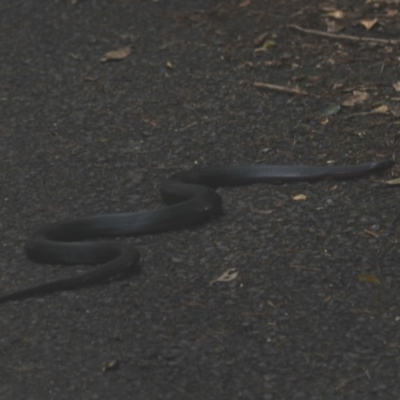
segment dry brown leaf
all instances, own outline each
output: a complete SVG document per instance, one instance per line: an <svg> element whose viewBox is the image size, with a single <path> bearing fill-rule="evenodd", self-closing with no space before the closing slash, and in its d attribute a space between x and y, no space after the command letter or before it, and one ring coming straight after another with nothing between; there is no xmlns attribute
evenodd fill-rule
<svg viewBox="0 0 400 400"><path fill-rule="evenodd" d="M337 82L338 83L333 83L332 88L332 90L335 90L343 87L343 83Z"/></svg>
<svg viewBox="0 0 400 400"><path fill-rule="evenodd" d="M231 269L229 269L222 274L222 275L215 280L210 283L210 285L216 282L228 282L233 281L237 277L239 272L235 271L237 270L233 268Z"/></svg>
<svg viewBox="0 0 400 400"><path fill-rule="evenodd" d="M296 201L303 201L307 199L307 196L304 194L300 194L293 196L293 198L292 199Z"/></svg>
<svg viewBox="0 0 400 400"><path fill-rule="evenodd" d="M378 18L373 18L375 19L366 19L360 20L360 23L368 30L369 30L378 22Z"/></svg>
<svg viewBox="0 0 400 400"><path fill-rule="evenodd" d="M397 179L393 179L385 182L388 184L391 185L400 185L400 178L395 178Z"/></svg>
<svg viewBox="0 0 400 400"><path fill-rule="evenodd" d="M241 2L238 6L239 8L243 8L249 6L251 4L251 0L245 0Z"/></svg>
<svg viewBox="0 0 400 400"><path fill-rule="evenodd" d="M393 83L393 85L392 85L396 91L396 92L400 92L400 81L396 81L398 82Z"/></svg>
<svg viewBox="0 0 400 400"><path fill-rule="evenodd" d="M368 273L358 274L358 279L360 282L364 282L376 284L380 284L381 281L380 280L376 275Z"/></svg>
<svg viewBox="0 0 400 400"><path fill-rule="evenodd" d="M124 59L131 54L131 50L132 51L130 46L128 46L122 48L105 53L101 59L102 62L105 62L109 60L120 60Z"/></svg>
<svg viewBox="0 0 400 400"><path fill-rule="evenodd" d="M397 15L398 14L398 10L394 9L389 9L391 10L387 10L387 12L385 16L385 17L390 18L391 18Z"/></svg>
<svg viewBox="0 0 400 400"><path fill-rule="evenodd" d="M321 126L322 125L326 125L330 122L329 118L324 118L324 119L320 121Z"/></svg>
<svg viewBox="0 0 400 400"><path fill-rule="evenodd" d="M372 113L381 114L385 114L389 112L389 109L387 105L382 105L370 111L371 115Z"/></svg>
<svg viewBox="0 0 400 400"><path fill-rule="evenodd" d="M357 91L353 91L353 94L344 100L342 103L343 106L352 107L356 104L365 102L369 97L369 95L367 92Z"/></svg>
<svg viewBox="0 0 400 400"><path fill-rule="evenodd" d="M339 10L334 10L329 12L325 15L325 16L337 19L344 19L345 17L345 13L343 11Z"/></svg>

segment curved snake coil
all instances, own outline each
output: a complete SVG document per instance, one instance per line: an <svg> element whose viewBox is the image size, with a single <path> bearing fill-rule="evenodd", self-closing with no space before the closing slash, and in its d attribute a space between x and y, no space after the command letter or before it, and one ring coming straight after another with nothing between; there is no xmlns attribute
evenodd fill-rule
<svg viewBox="0 0 400 400"><path fill-rule="evenodd" d="M162 183L161 190L162 199L168 206L160 209L149 211L103 215L54 223L44 226L33 233L26 242L25 249L27 257L34 262L54 264L103 264L90 271L71 278L56 280L10 293L0 297L0 303L12 300L20 300L31 296L46 295L57 291L72 290L117 276L138 271L140 255L136 249L120 242L102 241L85 241L96 237L129 236L161 232L188 227L207 221L211 217L222 213L222 200L215 190L216 187L245 185L257 183L280 183L306 181L310 182L326 179L347 179L356 178L383 171L395 165L392 157L380 161L348 166L285 166L263 165L225 167L206 167L178 173Z"/></svg>

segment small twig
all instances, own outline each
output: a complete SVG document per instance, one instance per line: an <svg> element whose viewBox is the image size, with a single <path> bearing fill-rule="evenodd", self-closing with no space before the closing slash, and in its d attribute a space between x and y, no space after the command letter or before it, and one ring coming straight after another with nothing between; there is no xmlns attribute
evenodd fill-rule
<svg viewBox="0 0 400 400"><path fill-rule="evenodd" d="M303 95L307 95L307 92L304 91L298 88L293 88L282 86L271 84L260 82L255 82L254 85L256 88L267 89L282 92L294 94Z"/></svg>
<svg viewBox="0 0 400 400"><path fill-rule="evenodd" d="M316 30L303 28L297 25L293 25L289 24L288 27L293 28L302 32L332 38L337 39L357 41L370 42L374 43L387 44L399 44L400 40L392 39L384 39L369 37L362 37L349 35L339 34L334 34Z"/></svg>
<svg viewBox="0 0 400 400"><path fill-rule="evenodd" d="M263 33L253 40L255 41L253 42L256 47L260 46L265 40L268 36L269 35L269 31Z"/></svg>
<svg viewBox="0 0 400 400"><path fill-rule="evenodd" d="M345 119L350 118L364 116L375 114L377 113L369 112L357 112L359 113L355 113L349 114L344 116Z"/></svg>

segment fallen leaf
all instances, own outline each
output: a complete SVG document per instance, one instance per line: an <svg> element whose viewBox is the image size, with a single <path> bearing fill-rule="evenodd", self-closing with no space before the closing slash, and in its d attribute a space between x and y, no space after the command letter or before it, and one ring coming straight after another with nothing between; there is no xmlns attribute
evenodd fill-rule
<svg viewBox="0 0 400 400"><path fill-rule="evenodd" d="M304 194L300 194L293 196L293 198L292 199L296 201L303 201L307 199L307 196Z"/></svg>
<svg viewBox="0 0 400 400"><path fill-rule="evenodd" d="M338 83L334 83L332 86L332 89L335 90L343 87L343 83L342 83L336 82Z"/></svg>
<svg viewBox="0 0 400 400"><path fill-rule="evenodd" d="M398 14L398 10L394 9L389 9L391 10L387 10L387 12L385 16L388 18L391 18L397 15Z"/></svg>
<svg viewBox="0 0 400 400"><path fill-rule="evenodd" d="M385 114L388 113L389 109L388 106L384 105L382 105L370 111L371 115L373 113L381 114Z"/></svg>
<svg viewBox="0 0 400 400"><path fill-rule="evenodd" d="M353 91L353 94L348 97L342 102L342 106L352 107L356 104L365 102L369 97L369 95L367 92L357 91Z"/></svg>
<svg viewBox="0 0 400 400"><path fill-rule="evenodd" d="M380 284L381 283L380 279L376 275L368 273L358 274L358 279L360 282L364 282L376 284Z"/></svg>
<svg viewBox="0 0 400 400"><path fill-rule="evenodd" d="M237 270L233 268L231 269L229 269L222 274L222 275L215 280L210 283L210 285L216 282L228 282L233 281L237 277L239 272L235 271Z"/></svg>
<svg viewBox="0 0 400 400"><path fill-rule="evenodd" d="M391 185L400 185L400 178L395 178L397 179L393 179L385 182L388 184Z"/></svg>
<svg viewBox="0 0 400 400"><path fill-rule="evenodd" d="M102 371L105 372L112 370L113 370L117 369L119 365L119 361L117 360L112 360L114 361L106 362L102 363Z"/></svg>
<svg viewBox="0 0 400 400"><path fill-rule="evenodd" d="M327 118L325 118L321 121L320 122L321 125L325 125L329 123L329 119Z"/></svg>
<svg viewBox="0 0 400 400"><path fill-rule="evenodd" d="M130 47L128 46L126 47L125 47L105 53L101 59L102 62L105 62L109 60L120 60L126 58L131 52L132 51Z"/></svg>
<svg viewBox="0 0 400 400"><path fill-rule="evenodd" d="M327 13L326 16L329 17L337 19L344 19L345 15L343 11L339 10L334 10Z"/></svg>
<svg viewBox="0 0 400 400"><path fill-rule="evenodd" d="M369 19L360 20L360 23L368 30L369 30L378 22L378 18L374 18L374 19L367 20Z"/></svg>
<svg viewBox="0 0 400 400"><path fill-rule="evenodd" d="M251 0L245 0L241 2L238 6L239 8L243 8L249 6L251 4Z"/></svg>
<svg viewBox="0 0 400 400"><path fill-rule="evenodd" d="M393 83L393 85L392 85L396 91L396 92L400 92L400 81L396 81L398 82Z"/></svg>

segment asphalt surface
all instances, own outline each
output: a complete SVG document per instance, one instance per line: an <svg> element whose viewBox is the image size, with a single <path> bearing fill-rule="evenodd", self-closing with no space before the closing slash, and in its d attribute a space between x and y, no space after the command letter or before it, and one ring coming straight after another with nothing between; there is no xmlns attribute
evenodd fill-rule
<svg viewBox="0 0 400 400"><path fill-rule="evenodd" d="M340 41L302 33L286 26L290 23L324 31L318 1L263 1L219 3L215 1L82 0L77 2L34 0L3 2L0 6L0 178L1 234L0 293L82 271L88 267L37 266L26 259L22 249L28 234L45 223L96 214L151 209L162 206L158 191L161 181L174 172L196 165L254 164L346 164L376 160L396 149L397 113L349 116L395 100L392 84L398 80L398 47L390 45ZM400 399L400 328L398 189L384 184L384 180L399 174L396 166L392 173L359 180L289 185L260 185L220 190L224 203L225 215L202 226L177 232L122 239L139 247L142 255L142 274L80 290L4 304L0 308L0 400L79 399ZM346 109L326 118L324 108L367 86L370 108ZM397 17L369 32L349 23L346 34L398 38ZM307 96L256 89L253 82L265 82L304 89ZM105 53L129 46L132 52L123 60L100 62ZM275 44L261 52L259 36L264 33ZM214 282L229 269L234 273L230 282ZM359 2L342 2L343 8L353 10ZM364 15L377 11L371 5Z"/></svg>

